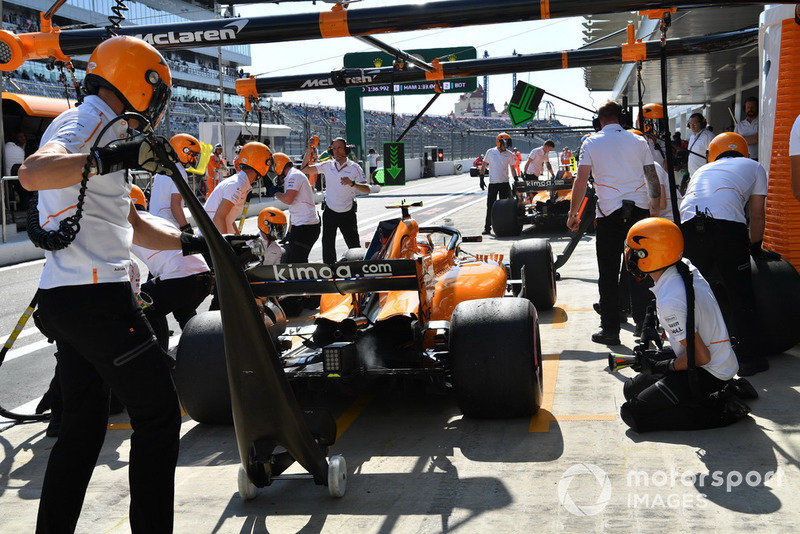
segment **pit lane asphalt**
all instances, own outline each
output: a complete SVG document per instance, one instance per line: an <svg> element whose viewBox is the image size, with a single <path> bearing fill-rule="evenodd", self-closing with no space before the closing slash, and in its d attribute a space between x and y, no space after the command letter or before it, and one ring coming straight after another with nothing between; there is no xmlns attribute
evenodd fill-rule
<svg viewBox="0 0 800 534"><path fill-rule="evenodd" d="M535 418L520 420L482 421L463 418L451 396L411 389L314 397L315 405L328 407L338 421L340 436L330 453L344 455L348 468L347 494L339 500L329 496L326 488L309 481L276 481L248 502L237 495L238 456L232 427L200 426L185 416L176 478L175 533L302 533L568 532L793 531L800 519L800 508L795 497L800 489L800 418L793 412L800 404L800 347L770 359L771 370L749 378L762 397L749 403L753 411L748 418L728 428L691 432L631 433L619 418L622 379L632 372L609 373L606 360L609 350L629 353L634 344L631 321L621 327L622 346L608 348L589 341L600 322L591 305L597 298L593 235L584 237L570 260L561 268L556 307L539 315L544 365L545 402ZM55 440L44 436L45 423L15 425L0 433L0 533L32 532L48 453ZM77 532L129 532L127 465L130 432L125 414L114 416L84 504ZM517 239L548 236L557 255L567 245L567 233L543 234L526 230L520 238L485 237L482 243L465 243L462 248L476 254L506 254ZM436 224L453 225L465 235L480 234L485 211L481 201L442 215ZM303 473L296 465L289 472Z"/></svg>

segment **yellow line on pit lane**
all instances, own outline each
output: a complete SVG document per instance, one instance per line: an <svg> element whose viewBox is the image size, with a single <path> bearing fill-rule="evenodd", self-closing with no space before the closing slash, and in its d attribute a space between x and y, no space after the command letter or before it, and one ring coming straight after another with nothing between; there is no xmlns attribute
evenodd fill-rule
<svg viewBox="0 0 800 534"><path fill-rule="evenodd" d="M555 415L552 412L559 365L560 353L555 354L544 354L542 363L543 369L543 397L541 406L535 415L531 418L528 431L531 433L546 433L550 431L550 422L563 421L612 421L616 419L616 414Z"/></svg>

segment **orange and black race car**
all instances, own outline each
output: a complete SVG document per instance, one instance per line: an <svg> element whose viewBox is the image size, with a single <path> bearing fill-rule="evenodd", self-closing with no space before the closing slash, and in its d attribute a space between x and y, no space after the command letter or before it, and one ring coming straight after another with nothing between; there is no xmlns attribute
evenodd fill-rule
<svg viewBox="0 0 800 534"><path fill-rule="evenodd" d="M542 396L542 367L537 310L552 308L556 295L554 263L548 239L525 239L514 244L507 263L500 255L474 256L461 249L462 242L479 241L481 237L463 238L457 229L445 226L419 227L408 210L423 203L403 203L386 206L401 209L402 217L380 222L368 249L351 249L337 264L318 263L258 266L245 273L251 289L259 304L285 374L294 388L335 382L351 384L385 376L419 379L453 392L463 414L481 418L525 417L537 412ZM194 318L183 332L177 352L176 384L186 412L197 421L209 423L226 423L231 416L220 313L209 312ZM276 298L289 295L321 295L320 311L312 326L286 329L286 318Z"/></svg>

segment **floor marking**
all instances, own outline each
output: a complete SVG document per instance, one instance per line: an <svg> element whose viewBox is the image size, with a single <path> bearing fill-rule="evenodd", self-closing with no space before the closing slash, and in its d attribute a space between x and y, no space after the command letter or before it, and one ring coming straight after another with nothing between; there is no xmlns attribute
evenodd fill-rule
<svg viewBox="0 0 800 534"><path fill-rule="evenodd" d="M581 312L594 311L593 308L571 308L565 304L557 304L554 308L554 314L552 320L551 328L556 329L562 329L566 326L567 316L567 312Z"/></svg>
<svg viewBox="0 0 800 534"><path fill-rule="evenodd" d="M375 396L369 395L362 395L353 402L336 421L337 431L336 439L338 440L355 420L373 400Z"/></svg>
<svg viewBox="0 0 800 534"><path fill-rule="evenodd" d="M541 407L531 419L528 432L533 433L549 433L551 422L562 421L613 421L617 419L616 414L584 414L556 415L552 413L560 357L560 353L555 354L544 354L542 363L543 381L543 395Z"/></svg>

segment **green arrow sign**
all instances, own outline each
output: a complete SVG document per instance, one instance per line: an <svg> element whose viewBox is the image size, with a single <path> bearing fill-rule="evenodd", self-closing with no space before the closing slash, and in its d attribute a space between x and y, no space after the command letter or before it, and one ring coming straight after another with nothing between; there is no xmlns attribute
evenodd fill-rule
<svg viewBox="0 0 800 534"><path fill-rule="evenodd" d="M512 125L516 127L533 120L537 111L539 105L546 91L519 80L515 89L508 107L508 112Z"/></svg>
<svg viewBox="0 0 800 534"><path fill-rule="evenodd" d="M404 143L400 142L384 143L383 157L384 163L384 173L383 177L384 185L391 186L398 185L405 185L405 177L406 171L405 166L404 147Z"/></svg>

